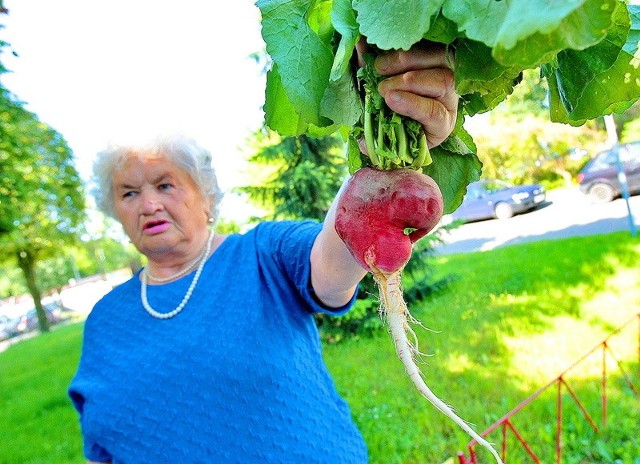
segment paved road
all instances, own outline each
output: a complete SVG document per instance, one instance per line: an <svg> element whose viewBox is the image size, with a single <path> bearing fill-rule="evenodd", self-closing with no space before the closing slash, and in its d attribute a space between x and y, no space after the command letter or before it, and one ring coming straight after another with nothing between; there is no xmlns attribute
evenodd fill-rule
<svg viewBox="0 0 640 464"><path fill-rule="evenodd" d="M444 236L445 243L436 249L436 254L446 254L488 250L499 247L542 239L550 239L599 234L631 229L626 201L622 198L606 204L593 204L575 187L548 191L547 202L532 212L516 216L507 220L488 220L465 224ZM640 195L630 197L629 205L637 232L640 236Z"/></svg>

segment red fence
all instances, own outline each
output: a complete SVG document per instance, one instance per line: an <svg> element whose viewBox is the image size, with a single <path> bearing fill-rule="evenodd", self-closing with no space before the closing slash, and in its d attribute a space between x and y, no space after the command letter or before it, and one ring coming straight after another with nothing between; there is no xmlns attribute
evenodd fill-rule
<svg viewBox="0 0 640 464"><path fill-rule="evenodd" d="M609 372L607 368L607 356L614 361L628 386L635 395L640 396L640 312L634 317L618 328L596 346L557 377L530 396L479 435L486 437L496 431L501 431L501 444L500 448L503 461L507 462L508 452L507 439L510 433L515 437L517 445L522 448L535 464L542 462L536 454L529 443L514 425L511 419L528 405L552 388L557 388L555 452L557 464L562 462L563 403L564 389L579 409L583 418L595 432L599 432L607 423L607 410L608 406L607 383ZM566 380L567 375L586 359L600 353L602 361L601 374L601 425L597 424ZM639 383L636 385L632 376L624 367L610 346L611 339L632 325L635 320L638 324L637 348L638 366L637 379ZM458 455L459 464L479 464L475 451L476 441L472 440L467 446L469 456L460 451Z"/></svg>

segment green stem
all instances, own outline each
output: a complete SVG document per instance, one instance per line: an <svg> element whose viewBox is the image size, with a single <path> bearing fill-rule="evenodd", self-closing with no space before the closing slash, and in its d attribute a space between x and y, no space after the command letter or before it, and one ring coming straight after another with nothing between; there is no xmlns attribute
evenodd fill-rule
<svg viewBox="0 0 640 464"><path fill-rule="evenodd" d="M384 109L380 108L378 115L377 139L376 148L378 151L375 153L380 160L380 169L388 169L389 161L387 155L386 155L384 135Z"/></svg>
<svg viewBox="0 0 640 464"><path fill-rule="evenodd" d="M425 165L431 164L432 160L428 147L427 142L426 134L422 133L419 139L419 150L418 154L411 165L412 168L418 169Z"/></svg>
<svg viewBox="0 0 640 464"><path fill-rule="evenodd" d="M408 150L407 145L407 137L405 127L402 122L397 128L396 132L396 136L398 141L398 154L401 160L408 163L412 163L412 159Z"/></svg>
<svg viewBox="0 0 640 464"><path fill-rule="evenodd" d="M384 132L383 128L384 116L384 109L382 108L381 107L378 113L378 118L377 139L377 147L380 147L379 148L384 146Z"/></svg>
<svg viewBox="0 0 640 464"><path fill-rule="evenodd" d="M364 133L365 143L369 158L374 166L378 167L380 162L376 153L375 148L374 137L372 125L372 119L370 98L365 98L364 121Z"/></svg>

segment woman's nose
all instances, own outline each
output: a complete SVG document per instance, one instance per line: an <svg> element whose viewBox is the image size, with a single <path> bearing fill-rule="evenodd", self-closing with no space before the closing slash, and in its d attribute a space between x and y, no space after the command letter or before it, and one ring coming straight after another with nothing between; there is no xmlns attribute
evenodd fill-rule
<svg viewBox="0 0 640 464"><path fill-rule="evenodd" d="M163 205L158 196L155 192L145 191L142 194L142 203L143 213L147 215L151 215L163 209Z"/></svg>

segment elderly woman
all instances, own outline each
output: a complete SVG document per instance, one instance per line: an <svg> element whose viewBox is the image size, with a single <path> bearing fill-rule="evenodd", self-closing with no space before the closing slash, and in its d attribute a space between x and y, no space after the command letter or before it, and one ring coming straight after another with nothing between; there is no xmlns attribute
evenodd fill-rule
<svg viewBox="0 0 640 464"><path fill-rule="evenodd" d="M354 301L356 286L365 274L334 231L334 211L332 207L323 224L311 222L264 222L245 234L217 235L212 230L221 196L209 153L188 140L166 139L147 146L114 148L100 153L93 168L100 187L97 195L99 207L119 220L136 248L148 259L146 267L98 301L86 322L81 362L68 392L81 417L85 456L92 462L133 463L276 463L366 463L367 448L345 402L341 399L323 362L313 314L319 311L337 316L347 311ZM433 146L450 134L458 102L442 50L415 50L387 55L379 64L381 73L391 76L380 88L390 107L423 123ZM411 70L412 79L403 78Z"/></svg>

